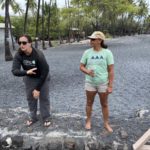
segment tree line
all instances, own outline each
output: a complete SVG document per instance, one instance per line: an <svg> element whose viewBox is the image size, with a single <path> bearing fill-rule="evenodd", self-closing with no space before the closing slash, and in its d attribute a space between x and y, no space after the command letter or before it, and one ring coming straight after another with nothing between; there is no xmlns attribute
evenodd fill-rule
<svg viewBox="0 0 150 150"><path fill-rule="evenodd" d="M52 46L52 40L58 40L61 44L64 40L67 42L76 41L74 40L80 41L81 38L85 38L95 30L101 30L108 36L120 36L137 34L150 33L150 18L148 2L145 0L112 0L114 1L106 0L65 0L65 5L62 9L57 6L57 0L51 0L47 1L43 0L24 0L25 4L25 9L21 8L19 4L14 0L0 0L1 9L5 9L5 17L0 16L0 22L5 22L5 61L12 60L12 55L9 46L8 35L8 25L12 25L15 27L11 33L17 38L21 34L30 34L33 38L35 42L35 47L38 48L38 41L42 39L42 48L46 50L45 41L46 39L50 47ZM9 12L10 6L16 15L10 15ZM14 42L13 39L12 37L12 42ZM15 46L12 47L15 49Z"/></svg>

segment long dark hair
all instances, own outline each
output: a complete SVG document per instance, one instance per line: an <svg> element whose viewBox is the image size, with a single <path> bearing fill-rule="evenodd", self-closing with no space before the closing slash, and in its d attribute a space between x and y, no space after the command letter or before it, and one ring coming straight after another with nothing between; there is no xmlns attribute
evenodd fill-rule
<svg viewBox="0 0 150 150"><path fill-rule="evenodd" d="M101 45L102 48L108 48L108 47L104 42L104 40L102 40Z"/></svg>

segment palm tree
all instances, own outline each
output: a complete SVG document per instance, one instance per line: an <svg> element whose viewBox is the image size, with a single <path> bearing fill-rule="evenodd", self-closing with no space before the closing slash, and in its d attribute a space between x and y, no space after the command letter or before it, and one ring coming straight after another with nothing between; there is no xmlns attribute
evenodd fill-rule
<svg viewBox="0 0 150 150"><path fill-rule="evenodd" d="M139 0L139 9L140 7L138 14L138 22L140 27L139 28L139 32L140 34L143 33L144 28L143 27L144 22L143 18L147 18L145 17L148 16L148 5L145 1L141 0Z"/></svg>
<svg viewBox="0 0 150 150"><path fill-rule="evenodd" d="M30 9L34 10L35 7L36 9L36 0L25 0L27 1L26 6L25 18L24 25L24 35L26 33L27 27L27 23L28 13L29 8Z"/></svg>
<svg viewBox="0 0 150 150"><path fill-rule="evenodd" d="M13 0L9 0L9 7L10 5L14 13L22 13L22 10L17 2ZM9 14L9 18L10 32L12 42L13 50L15 50L15 45L14 42L15 44L12 31L12 26L10 16Z"/></svg>
<svg viewBox="0 0 150 150"><path fill-rule="evenodd" d="M1 8L4 9L5 7L5 39L4 37L5 41L4 43L5 45L5 60L8 61L12 60L13 58L13 57L10 50L9 43L9 39L8 41L9 35L9 30L10 30L12 42L13 47L15 50L13 38L12 36L12 32L11 23L9 12L9 7L10 5L12 9L15 13L20 12L21 12L21 10L18 3L15 2L15 0L0 0Z"/></svg>
<svg viewBox="0 0 150 150"><path fill-rule="evenodd" d="M9 26L8 28L9 20L9 0L6 0L5 3L5 43L4 41L5 45L5 61L10 61L14 58L13 57L10 50L9 43Z"/></svg>
<svg viewBox="0 0 150 150"><path fill-rule="evenodd" d="M58 32L58 33L57 36L58 34L59 44L62 44L62 40L60 31L59 20L59 10L57 6L57 0L55 0L53 4L54 10L54 14L53 15L57 16L55 17L56 19L55 20L56 28Z"/></svg>
<svg viewBox="0 0 150 150"><path fill-rule="evenodd" d="M39 18L40 4L40 0L38 0L38 8L37 13L36 26L36 35L35 44L35 48L38 48L38 40L39 36L38 38L39 30L38 32L39 22Z"/></svg>
<svg viewBox="0 0 150 150"><path fill-rule="evenodd" d="M68 21L68 41L70 44L70 12L69 10ZM66 8L70 9L70 5L69 0L65 0L65 2Z"/></svg>
<svg viewBox="0 0 150 150"><path fill-rule="evenodd" d="M51 9L51 4L52 0L50 0L49 7L48 20L48 35L49 47L52 47L52 44L50 38L50 23Z"/></svg>
<svg viewBox="0 0 150 150"><path fill-rule="evenodd" d="M77 21L78 33L77 41L79 42L80 40L80 34L79 25L80 27L79 14L80 14L79 9L80 9L79 0L78 1L78 20Z"/></svg>
<svg viewBox="0 0 150 150"><path fill-rule="evenodd" d="M28 12L29 6L29 0L27 0L26 7L25 17L24 24L24 35L26 33L27 23Z"/></svg>
<svg viewBox="0 0 150 150"><path fill-rule="evenodd" d="M12 43L13 50L15 50L14 38L13 37L12 30L12 26L10 18L10 14L9 17L9 22L10 28L10 32Z"/></svg>
<svg viewBox="0 0 150 150"><path fill-rule="evenodd" d="M44 32L44 0L42 0L42 48L45 49L46 49L45 45L44 36L45 35Z"/></svg>

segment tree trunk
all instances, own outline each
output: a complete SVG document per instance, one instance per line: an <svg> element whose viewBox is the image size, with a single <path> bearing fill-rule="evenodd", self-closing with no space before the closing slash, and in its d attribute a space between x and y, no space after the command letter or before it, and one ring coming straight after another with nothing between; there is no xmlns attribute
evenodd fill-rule
<svg viewBox="0 0 150 150"><path fill-rule="evenodd" d="M14 58L13 57L10 50L9 43L9 29L8 25L9 21L9 0L6 0L5 5L5 43L4 41L5 45L5 61L10 61Z"/></svg>
<svg viewBox="0 0 150 150"><path fill-rule="evenodd" d="M16 50L15 47L13 36L12 31L12 26L10 18L10 14L9 17L9 22L10 28L10 32L12 43L13 50ZM9 12L8 11L8 13L9 13Z"/></svg>
<svg viewBox="0 0 150 150"><path fill-rule="evenodd" d="M68 18L68 41L66 42L70 43L70 31L71 33L70 24L70 13L69 11ZM67 3L69 9L70 7L69 0L68 1L68 5Z"/></svg>
<svg viewBox="0 0 150 150"><path fill-rule="evenodd" d="M24 34L26 34L27 26L27 20L28 14L29 4L29 0L28 0L26 6L25 21L24 22Z"/></svg>
<svg viewBox="0 0 150 150"><path fill-rule="evenodd" d="M38 45L39 33L38 29L39 25L39 18L40 4L40 0L38 0L38 7L37 14L36 27L36 35L35 44L35 48L38 48Z"/></svg>
<svg viewBox="0 0 150 150"><path fill-rule="evenodd" d="M50 38L50 24L51 10L51 4L52 0L50 0L49 6L49 10L48 21L48 35L49 47L52 47L51 39Z"/></svg>
<svg viewBox="0 0 150 150"><path fill-rule="evenodd" d="M45 43L44 39L45 41L44 36L44 0L42 0L42 46L44 51L46 49L45 44Z"/></svg>
<svg viewBox="0 0 150 150"><path fill-rule="evenodd" d="M78 1L78 18L77 25L78 29L77 34L78 32L77 41L78 43L80 40L80 29L79 31L80 27L79 28L80 24L79 19L80 18L79 14L80 16L79 7L79 0Z"/></svg>

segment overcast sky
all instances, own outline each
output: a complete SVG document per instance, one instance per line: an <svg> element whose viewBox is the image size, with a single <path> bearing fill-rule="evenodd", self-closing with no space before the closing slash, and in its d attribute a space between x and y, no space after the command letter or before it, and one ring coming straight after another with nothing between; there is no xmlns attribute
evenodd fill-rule
<svg viewBox="0 0 150 150"><path fill-rule="evenodd" d="M58 7L64 7L65 5L65 0L57 0L57 3ZM16 2L18 2L21 6L24 10L25 5L25 1L23 0L16 0ZM4 16L4 11L3 9L2 11L0 7L0 15ZM150 0L145 0L148 2L149 6L149 13L150 11ZM12 12L10 8L10 14L14 13ZM51 0L44 0L48 2Z"/></svg>
<svg viewBox="0 0 150 150"><path fill-rule="evenodd" d="M65 0L57 0L57 3L58 7L62 7L65 6ZM16 0L16 2L20 4L20 5L24 10L25 5L25 1L23 0ZM2 11L0 7L0 15L5 16L3 15L5 14L3 9ZM12 12L10 8L10 14L14 13ZM44 0L47 1L49 3L50 0Z"/></svg>

